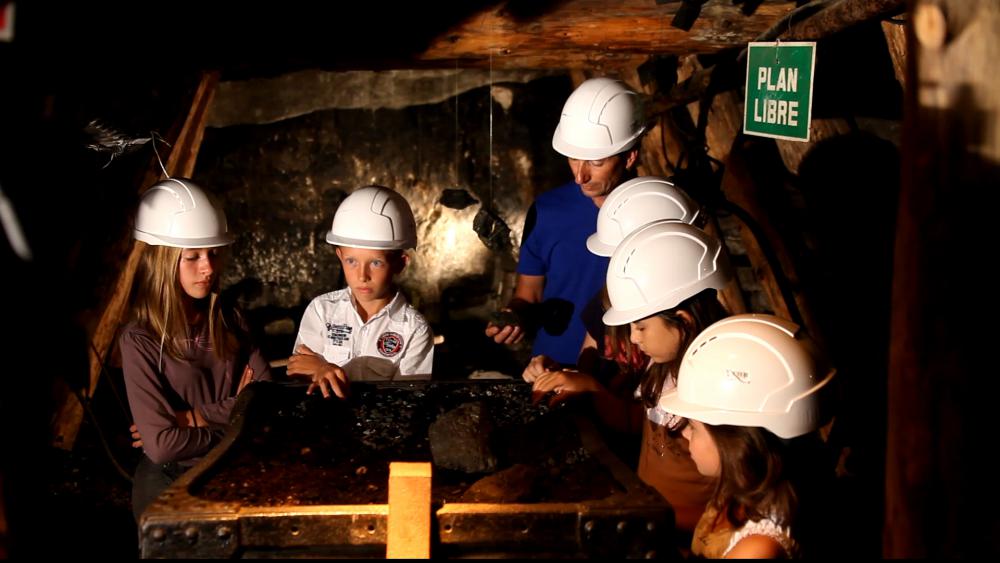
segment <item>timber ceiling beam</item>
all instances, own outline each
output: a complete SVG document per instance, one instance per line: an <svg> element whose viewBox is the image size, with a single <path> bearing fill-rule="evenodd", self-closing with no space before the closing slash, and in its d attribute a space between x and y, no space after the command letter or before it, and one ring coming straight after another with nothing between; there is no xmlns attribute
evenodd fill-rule
<svg viewBox="0 0 1000 563"><path fill-rule="evenodd" d="M415 60L446 62L464 67L495 68L594 68L602 65L617 66L632 60L641 61L651 55L683 55L695 53L711 53L745 44L763 33L795 7L795 1L773 0L762 2L750 16L730 0L710 0L704 4L690 31L672 27L671 23L681 4L677 2L660 4L653 0L566 0L537 15L520 16L510 8L511 2L499 3L470 16L435 38L423 52L416 55Z"/></svg>

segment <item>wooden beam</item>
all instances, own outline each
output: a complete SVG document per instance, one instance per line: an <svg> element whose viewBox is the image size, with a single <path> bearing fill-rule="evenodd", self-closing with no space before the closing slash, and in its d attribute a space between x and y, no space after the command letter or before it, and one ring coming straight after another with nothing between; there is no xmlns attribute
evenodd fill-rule
<svg viewBox="0 0 1000 563"><path fill-rule="evenodd" d="M788 40L809 41L821 39L863 22L899 13L905 6L905 0L844 0L834 3L796 23L790 24L784 33L781 23L747 41L759 41L772 40L778 37ZM741 68L745 73L745 48L736 58L736 63L714 65L696 72L688 79L678 84L665 94L656 97L648 107L647 113L650 118L678 106L696 101L707 91L710 83L714 80L718 81L715 88L723 90L743 87L745 75L740 73Z"/></svg>
<svg viewBox="0 0 1000 563"><path fill-rule="evenodd" d="M102 369L102 359L95 352L95 348L102 353L111 349L128 304L134 274L139 261L140 252L130 237L128 254L113 290L106 302L100 320L90 336L93 348L89 350L90 368L87 395L92 396L96 388ZM203 134L205 120L219 77L218 73L210 72L204 74L194 94L191 105L177 138L172 141L165 167L171 176L187 177L192 173ZM71 450L75 442L83 415L83 407L74 393L64 385L56 389L61 396L53 420L53 445ZM154 158L140 188L140 193L162 178L162 171Z"/></svg>
<svg viewBox="0 0 1000 563"><path fill-rule="evenodd" d="M709 53L744 44L764 31L796 5L793 1L771 0L764 2L750 15L743 14L741 8L729 0L710 0L703 6L701 14L689 32L669 25L679 7L678 3L659 4L651 0L567 0L559 3L542 15L523 19L510 9L510 3L501 3L471 17L436 38L416 59L424 61L460 61L463 66L506 68L581 68L622 67L629 61L639 63L650 54L666 55L673 54Z"/></svg>
<svg viewBox="0 0 1000 563"><path fill-rule="evenodd" d="M391 462L388 489L388 511L386 539L386 559L402 558L411 559L417 558L426 559L430 557L432 513L431 499L432 481L432 467L430 462Z"/></svg>
<svg viewBox="0 0 1000 563"><path fill-rule="evenodd" d="M905 91L906 85L906 52L907 54L905 26L903 24L893 21L882 21L881 24L892 61L896 78Z"/></svg>
<svg viewBox="0 0 1000 563"><path fill-rule="evenodd" d="M979 264L988 273L997 216L990 195L1000 183L1000 72L996 72L1000 38L1000 4L995 0L916 0L908 17L913 26L908 45L908 87L905 91L902 180L894 255L888 383L885 516L882 557L934 559L992 553L996 550L996 516L979 508L994 505L995 466L988 460L996 438L991 416L996 412L995 329L978 328L992 320L991 275L979 282L973 274Z"/></svg>

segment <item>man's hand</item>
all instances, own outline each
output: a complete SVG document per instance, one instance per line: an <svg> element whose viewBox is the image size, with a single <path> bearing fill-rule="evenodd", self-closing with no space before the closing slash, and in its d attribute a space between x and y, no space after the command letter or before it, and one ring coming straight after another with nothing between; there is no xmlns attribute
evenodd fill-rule
<svg viewBox="0 0 1000 563"><path fill-rule="evenodd" d="M349 395L349 381L346 374L340 366L326 362L324 358L302 344L296 350L296 354L290 357L286 371L287 375L305 377L309 378L311 382L305 393L310 394L318 387L325 398L329 398L333 394L342 399Z"/></svg>
<svg viewBox="0 0 1000 563"><path fill-rule="evenodd" d="M522 340L524 336L524 332L521 326L515 325L507 325L502 327L495 325L491 322L487 326L485 330L485 335L494 340L497 344L510 345L516 344Z"/></svg>

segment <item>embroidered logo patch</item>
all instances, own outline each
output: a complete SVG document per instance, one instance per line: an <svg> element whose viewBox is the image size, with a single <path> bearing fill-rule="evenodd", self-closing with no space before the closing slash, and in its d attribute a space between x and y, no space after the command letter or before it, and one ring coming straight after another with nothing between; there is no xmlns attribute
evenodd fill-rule
<svg viewBox="0 0 1000 563"><path fill-rule="evenodd" d="M377 349L380 354L386 357L392 357L398 354L403 349L403 337L399 334L395 332L385 332L378 337L377 344Z"/></svg>
<svg viewBox="0 0 1000 563"><path fill-rule="evenodd" d="M352 329L351 325L326 323L327 337L330 341L332 345L338 346L342 346L345 342L349 342Z"/></svg>

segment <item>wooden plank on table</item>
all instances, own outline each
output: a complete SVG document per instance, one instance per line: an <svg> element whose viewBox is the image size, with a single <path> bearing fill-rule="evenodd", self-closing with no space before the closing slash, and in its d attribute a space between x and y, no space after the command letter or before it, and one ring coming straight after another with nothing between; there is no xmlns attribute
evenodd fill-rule
<svg viewBox="0 0 1000 563"><path fill-rule="evenodd" d="M386 558L430 558L430 551L432 514L431 499L432 467L430 462L391 462L390 467L388 499L389 510L387 528Z"/></svg>

